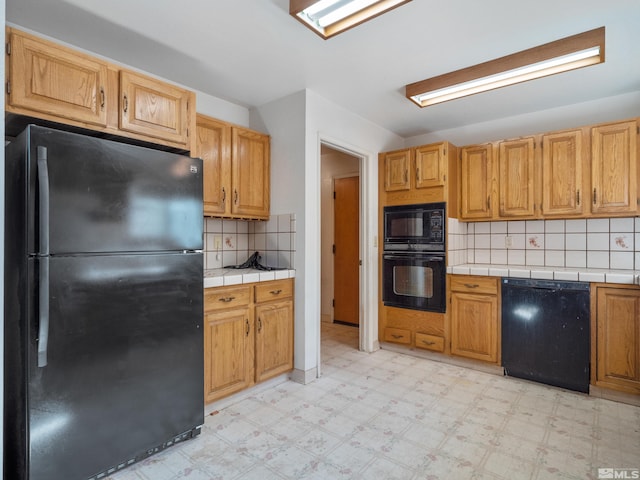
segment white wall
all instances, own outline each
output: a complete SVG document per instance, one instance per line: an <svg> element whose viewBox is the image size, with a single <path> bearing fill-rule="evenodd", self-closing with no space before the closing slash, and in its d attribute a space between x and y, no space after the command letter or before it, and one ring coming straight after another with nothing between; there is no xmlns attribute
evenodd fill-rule
<svg viewBox="0 0 640 480"><path fill-rule="evenodd" d="M320 141L339 146L367 158L361 178L365 208L363 223L365 250L362 257L369 274L363 276L364 286L369 298L370 322L375 324L375 334L369 334L368 343L377 342L377 311L373 310L377 307L377 289L377 248L373 245L377 229L377 152L402 147L402 138L362 118L307 89L263 106L251 113L252 128L263 127L272 137L272 213L295 212L297 217L296 266L295 379L306 383L313 380L318 374L321 287L320 282L320 220L321 216L320 199Z"/></svg>
<svg viewBox="0 0 640 480"><path fill-rule="evenodd" d="M622 120L629 118L640 116L640 91L572 105L562 106L551 109L455 128L407 138L405 142L405 147L428 144L446 140L458 146L462 146L518 137L553 131L580 127L598 123Z"/></svg>

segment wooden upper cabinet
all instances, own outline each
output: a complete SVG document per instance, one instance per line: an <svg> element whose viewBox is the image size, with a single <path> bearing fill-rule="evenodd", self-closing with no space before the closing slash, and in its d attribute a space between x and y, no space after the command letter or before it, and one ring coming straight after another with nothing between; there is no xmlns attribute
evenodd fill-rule
<svg viewBox="0 0 640 480"><path fill-rule="evenodd" d="M460 217L464 220L486 220L493 218L492 197L491 199L493 178L492 165L493 148L491 144L464 147L460 151Z"/></svg>
<svg viewBox="0 0 640 480"><path fill-rule="evenodd" d="M253 131L237 127L233 127L232 132L232 193L233 197L231 207L232 214L247 216L253 218L268 218L270 209L270 141L269 136Z"/></svg>
<svg viewBox="0 0 640 480"><path fill-rule="evenodd" d="M536 215L535 202L535 157L534 153L535 145L533 137L514 140L499 142L499 213L500 217L519 218L532 218Z"/></svg>
<svg viewBox="0 0 640 480"><path fill-rule="evenodd" d="M224 214L227 210L227 206L231 197L230 187L231 181L231 125L204 116L198 115L197 118L195 155L203 160L203 207L205 215L211 215Z"/></svg>
<svg viewBox="0 0 640 480"><path fill-rule="evenodd" d="M581 129L572 131L547 134L542 137L542 213L546 216L566 216L581 215L584 210L585 193L588 199L588 189L586 192L583 183L583 137Z"/></svg>
<svg viewBox="0 0 640 480"><path fill-rule="evenodd" d="M99 126L107 126L107 97L106 93L108 69L107 63L75 51L18 31L11 29L7 48L9 79L7 87L7 111L24 114L32 114L19 109L26 109L61 118L57 121L71 120Z"/></svg>
<svg viewBox="0 0 640 480"><path fill-rule="evenodd" d="M411 185L409 175L411 163L412 152L410 148L405 150L397 151L386 153L384 159L384 187L386 192L396 191L409 190Z"/></svg>
<svg viewBox="0 0 640 480"><path fill-rule="evenodd" d="M446 156L446 148L445 144L437 144L433 145L429 145L416 148L414 153L415 163L415 188L427 188L441 186L445 185L447 167Z"/></svg>
<svg viewBox="0 0 640 480"><path fill-rule="evenodd" d="M192 92L164 82L129 71L121 70L120 75L120 104L119 129L151 137L155 137L180 144L188 144L189 110L189 102L192 96Z"/></svg>
<svg viewBox="0 0 640 480"><path fill-rule="evenodd" d="M638 161L637 144L638 128L636 120L593 127L591 131L592 147L592 176L591 209L593 213L606 213L610 214L623 213L636 213L638 206L638 175L637 163Z"/></svg>

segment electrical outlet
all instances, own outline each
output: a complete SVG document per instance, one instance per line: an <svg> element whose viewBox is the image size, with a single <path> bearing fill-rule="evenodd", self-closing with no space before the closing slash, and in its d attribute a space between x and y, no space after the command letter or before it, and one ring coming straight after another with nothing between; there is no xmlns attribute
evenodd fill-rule
<svg viewBox="0 0 640 480"><path fill-rule="evenodd" d="M505 248L507 248L508 249L513 247L513 238L510 236L505 236Z"/></svg>

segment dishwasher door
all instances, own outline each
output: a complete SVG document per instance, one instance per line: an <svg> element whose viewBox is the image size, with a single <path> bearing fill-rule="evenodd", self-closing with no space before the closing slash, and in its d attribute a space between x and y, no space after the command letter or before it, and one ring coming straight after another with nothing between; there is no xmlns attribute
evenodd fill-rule
<svg viewBox="0 0 640 480"><path fill-rule="evenodd" d="M590 336L590 292L588 283L524 279L502 278L502 358L505 375L526 379L585 393L589 391Z"/></svg>

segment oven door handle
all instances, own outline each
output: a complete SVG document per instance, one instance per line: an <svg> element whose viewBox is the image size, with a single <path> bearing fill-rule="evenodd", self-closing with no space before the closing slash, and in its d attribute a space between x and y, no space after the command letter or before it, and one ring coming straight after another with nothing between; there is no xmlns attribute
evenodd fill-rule
<svg viewBox="0 0 640 480"><path fill-rule="evenodd" d="M384 254L383 257L384 260L415 260L437 262L445 262L445 256L425 256L413 254L400 255L398 254Z"/></svg>

